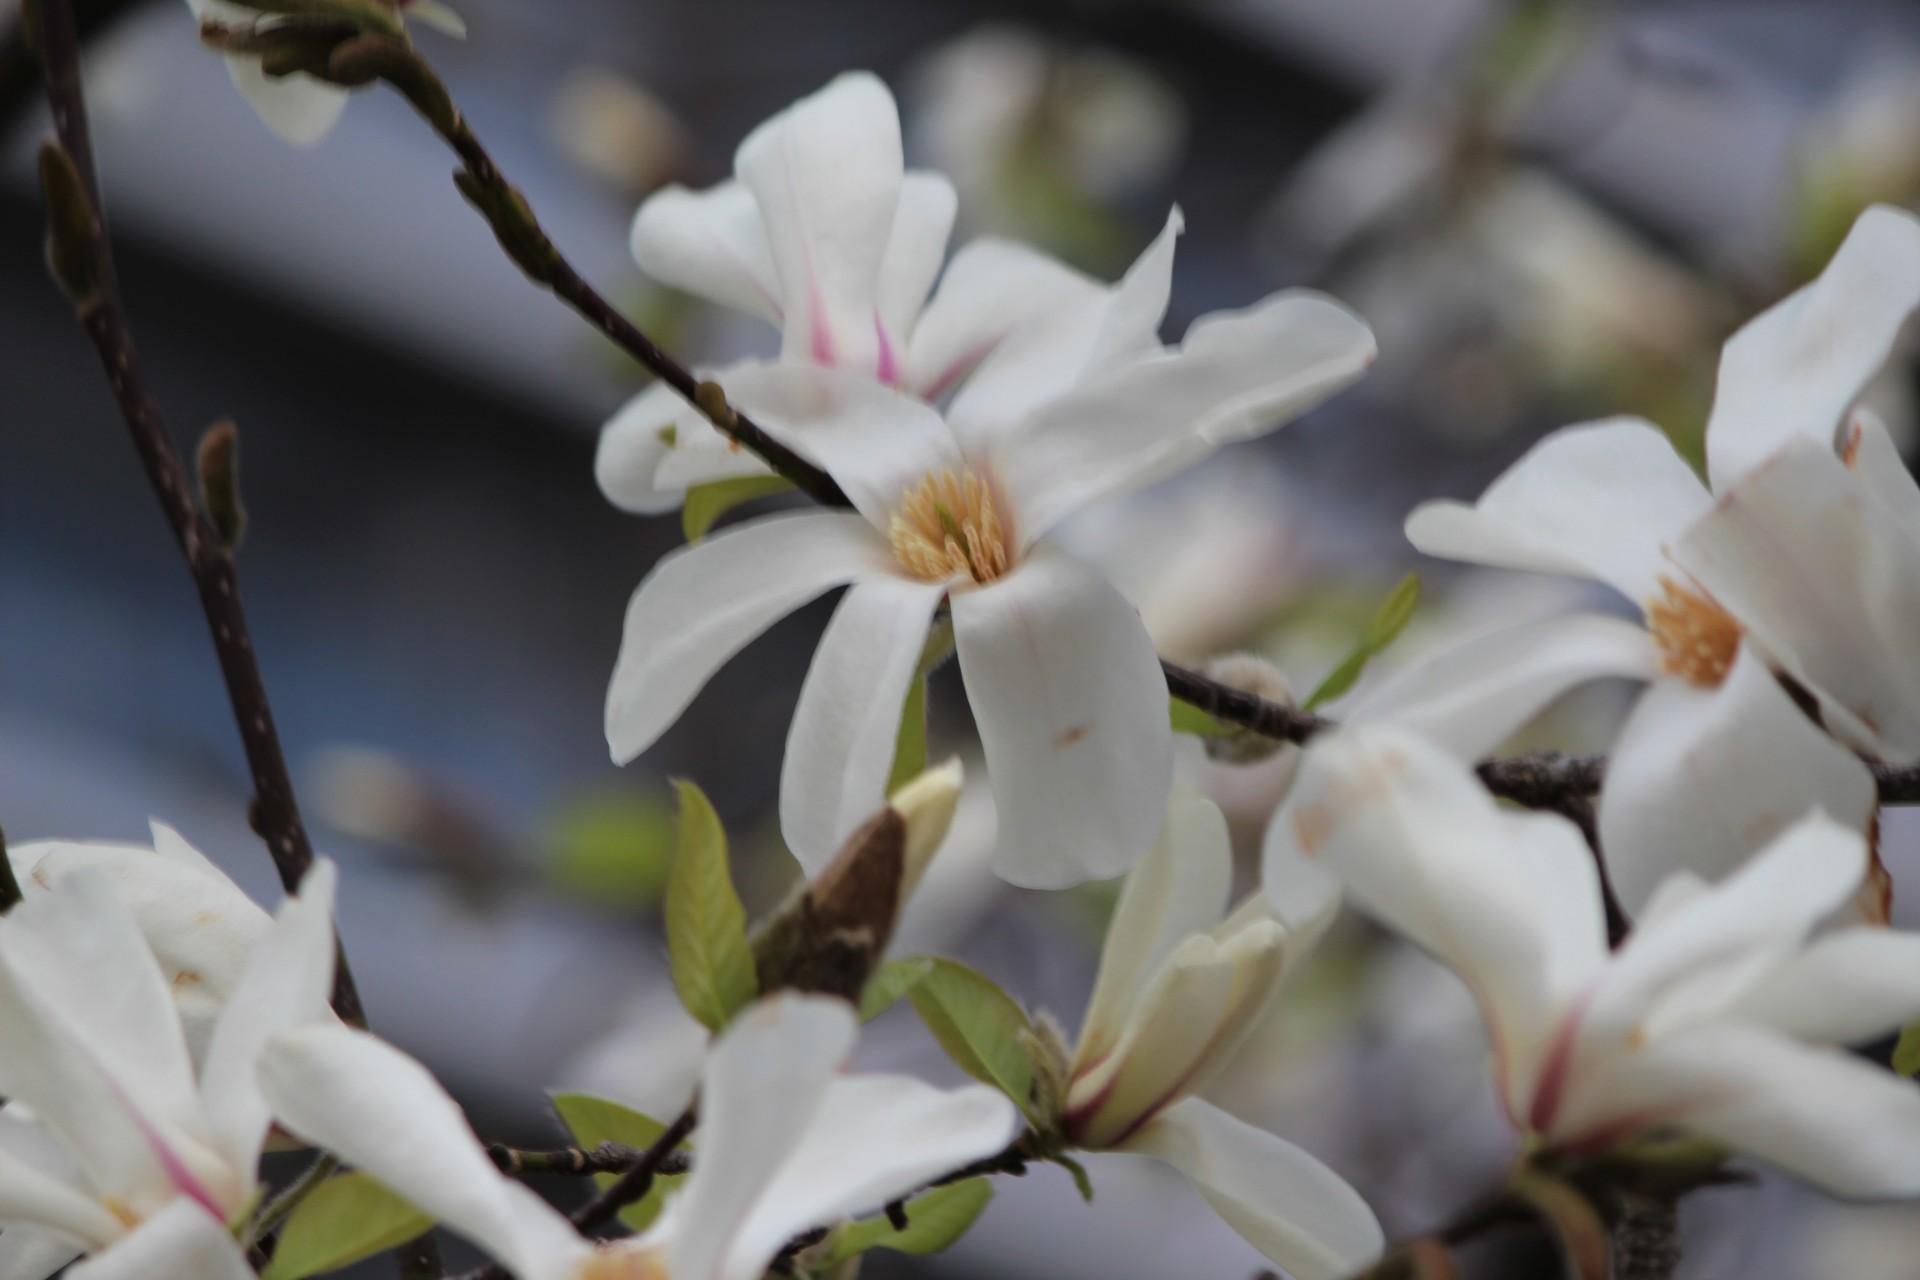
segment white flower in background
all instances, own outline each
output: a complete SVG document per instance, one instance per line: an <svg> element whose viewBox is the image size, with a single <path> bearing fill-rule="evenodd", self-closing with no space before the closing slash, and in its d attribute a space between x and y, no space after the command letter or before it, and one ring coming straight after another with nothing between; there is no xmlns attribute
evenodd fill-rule
<svg viewBox="0 0 1920 1280"><path fill-rule="evenodd" d="M1067 515L1179 472L1227 443L1267 431L1358 378L1375 354L1366 324L1335 302L1310 291L1285 291L1243 311L1201 317L1176 349L1155 338L1167 302L1178 213L1116 288L1039 315L996 349L942 414L867 377L810 366L771 366L742 373L728 391L765 428L816 460L846 491L857 512L811 510L754 520L663 558L633 596L608 698L606 730L615 761L628 762L659 738L718 667L778 618L832 587L852 583L814 657L787 742L781 793L782 831L805 868L814 873L879 802L895 744L898 715L936 608L950 606L961 670L983 746L1000 825L999 873L1018 885L1053 888L1121 873L1145 853L1163 819L1173 756L1164 685L1151 641L1133 608L1106 580L1043 539Z"/></svg>
<svg viewBox="0 0 1920 1280"><path fill-rule="evenodd" d="M1107 934L1099 974L1073 1059L1064 1120L1066 1136L1081 1148L1155 1156L1179 1169L1231 1227L1299 1280L1319 1280L1349 1273L1378 1256L1384 1239L1375 1217L1355 1190L1311 1154L1237 1118L1198 1096L1222 1070L1272 1003L1289 969L1310 948L1332 912L1296 932L1283 928L1261 895L1228 914L1232 859L1225 819L1215 804L1183 786L1175 791L1163 832L1146 859L1128 876Z"/></svg>
<svg viewBox="0 0 1920 1280"><path fill-rule="evenodd" d="M1746 1152L1831 1192L1851 1196L1920 1196L1920 1086L1834 1046L1870 1041L1920 1014L1920 936L1861 925L1819 933L1820 923L1846 904L1867 868L1864 838L1817 813L1807 816L1716 887L1682 871L1663 882L1620 950L1609 953L1594 857L1575 826L1559 816L1502 809L1454 755L1412 733L1391 729L1345 729L1312 746L1303 761L1293 818L1302 850L1338 878L1357 904L1450 967L1474 993L1487 1027L1497 1088L1514 1127L1557 1155L1594 1155L1661 1130L1681 1129Z"/></svg>
<svg viewBox="0 0 1920 1280"><path fill-rule="evenodd" d="M633 224L632 252L649 276L722 305L763 317L781 329L779 363L817 366L852 373L931 401L953 389L1021 320L1069 300L1090 301L1106 291L1094 281L1025 246L989 236L971 242L955 255L934 295L955 213L954 188L940 173L905 170L897 108L885 84L869 73L847 73L765 122L745 139L735 155L735 178L699 193L672 186L643 203ZM762 461L721 434L669 387L658 383L637 396L606 425L596 460L596 476L609 499L626 510L653 514L678 507L688 485L768 472ZM736 378L769 362L748 359L713 375L731 393Z"/></svg>
<svg viewBox="0 0 1920 1280"><path fill-rule="evenodd" d="M113 842L37 841L16 846L7 851L24 894L30 899L48 893L69 875L84 868L99 868L111 879L116 895L132 914L156 959L177 1007L194 1063L202 1065L219 1015L244 972L253 949L272 927L272 917L241 890L225 873L167 825L154 822L151 847Z"/></svg>
<svg viewBox="0 0 1920 1280"><path fill-rule="evenodd" d="M522 1280L588 1280L647 1275L678 1280L757 1280L788 1240L803 1232L885 1204L935 1178L1002 1150L1015 1137L1018 1113L1000 1092L980 1084L946 1092L904 1076L838 1074L858 1035L857 1017L846 1002L782 992L743 1012L713 1046L702 1077L698 1150L691 1175L645 1234L596 1247L535 1193L497 1172L457 1106L423 1067L371 1035L337 1026L296 1029L277 1038L261 1060L262 1085L287 1127L352 1163L492 1254Z"/></svg>
<svg viewBox="0 0 1920 1280"><path fill-rule="evenodd" d="M0 1090L11 1104L0 1119L0 1259L9 1259L8 1280L39 1280L82 1253L93 1255L68 1275L190 1280L252 1275L227 1229L255 1200L258 1158L272 1118L255 1080L256 1057L268 1037L291 1026L331 1019L327 1004L334 969L333 868L320 861L259 943L214 1027L198 1077L166 981L133 910L117 896L111 867L82 866L60 875L51 890L33 894L0 920Z"/></svg>
<svg viewBox="0 0 1920 1280"><path fill-rule="evenodd" d="M1637 909L1675 861L1710 877L1725 873L1812 806L1863 830L1876 800L1866 768L1802 714L1774 674L1792 675L1820 701L1827 726L1854 746L1920 756L1920 671L1910 660L1920 636L1920 495L1876 422L1856 423L1845 461L1834 450L1834 435L1849 407L1886 360L1897 333L1920 299L1920 223L1895 209L1869 209L1820 278L1751 322L1726 344L1706 439L1710 492L1653 425L1629 418L1562 429L1537 445L1471 506L1451 501L1424 504L1407 519L1407 536L1423 552L1478 563L1591 577L1617 589L1642 610L1645 630L1600 658L1584 620L1534 630L1527 639L1536 665L1562 644L1584 646L1592 672L1647 680L1650 685L1615 744L1599 812L1600 834L1622 902ZM1511 642L1489 644L1477 679L1497 684L1514 659Z"/></svg>

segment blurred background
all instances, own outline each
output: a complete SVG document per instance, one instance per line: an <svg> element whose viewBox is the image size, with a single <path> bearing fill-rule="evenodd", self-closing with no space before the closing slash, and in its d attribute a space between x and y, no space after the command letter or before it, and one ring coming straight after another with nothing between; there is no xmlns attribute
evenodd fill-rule
<svg viewBox="0 0 1920 1280"><path fill-rule="evenodd" d="M1419 498L1472 495L1545 429L1618 411L1647 414L1696 451L1721 338L1818 268L1865 203L1920 196L1920 7L1889 0L1580 3L1572 0L461 0L470 38L419 37L474 125L572 260L682 357L705 364L772 346L765 327L649 285L626 254L635 205L664 182L713 183L749 127L847 67L875 69L899 96L911 162L948 171L961 191L959 235L1015 233L1104 278L1119 274L1178 202L1186 212L1167 339L1196 315L1300 283L1332 290L1372 322L1383 358L1365 383L1282 433L1067 530L1074 549L1109 566L1173 658L1253 648L1311 689L1399 575L1419 567L1429 589L1402 652L1529 613L1620 605L1552 583L1416 563L1399 521ZM310 152L285 147L258 124L177 0L80 0L102 174L146 371L183 446L219 416L238 420L251 527L240 565L261 659L318 843L345 864L341 925L375 1025L442 1074L490 1137L556 1143L544 1090L576 1085L668 1112L700 1048L667 985L656 908L673 827L667 777L698 780L727 819L749 907L771 903L795 873L772 821L782 740L828 599L798 613L730 665L661 744L626 771L608 763L600 711L627 593L681 534L677 519L621 515L595 489L590 462L599 424L644 383L638 370L512 268L454 190L441 144L390 94L359 94L334 135ZM0 819L9 837L143 838L149 816L173 823L268 903L277 886L243 819L246 778L200 614L85 340L43 270L31 155L47 129L10 0L0 0L0 138ZM1508 1153L1466 995L1434 967L1348 921L1215 1099L1313 1148L1365 1190L1393 1235L1435 1224L1495 1177ZM1098 1160L1090 1209L1054 1169L1003 1184L981 1227L951 1254L875 1268L1040 1277L1249 1277L1264 1265L1167 1170ZM901 945L952 949L1070 1023L1084 1003L1111 886L1045 896L1000 889L984 870L993 818L975 796ZM1920 1277L1920 1208L1842 1209L1768 1177L1687 1202L1683 1275ZM1183 761L1231 812L1247 870L1291 762L1221 766ZM1529 739L1577 749L1604 742L1626 691L1598 688L1555 710ZM861 1051L873 1066L949 1071L908 1012L879 1021ZM1899 922L1920 923L1916 823L1894 810L1883 830ZM934 687L935 751L970 747L952 671ZM1873 399L1910 436L1912 377L1905 361ZM1510 1244L1513 1275L1552 1265Z"/></svg>

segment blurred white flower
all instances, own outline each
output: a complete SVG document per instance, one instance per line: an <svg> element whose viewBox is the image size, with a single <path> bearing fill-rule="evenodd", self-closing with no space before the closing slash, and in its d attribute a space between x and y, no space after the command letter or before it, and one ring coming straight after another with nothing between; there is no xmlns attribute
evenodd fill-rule
<svg viewBox="0 0 1920 1280"><path fill-rule="evenodd" d="M645 1234L595 1247L534 1192L498 1173L451 1098L420 1064L371 1035L340 1027L299 1029L277 1037L261 1061L262 1084L288 1128L351 1162L486 1250L523 1280L598 1280L602 1277L657 1275L682 1280L757 1280L787 1241L808 1229L881 1206L932 1179L1002 1150L1017 1130L1018 1114L1002 1093L981 1084L945 1092L908 1077L838 1075L855 1041L858 1022L851 1007L837 999L781 993L745 1011L715 1042L701 1077L699 1155L684 1185Z"/></svg>
<svg viewBox="0 0 1920 1280"><path fill-rule="evenodd" d="M1375 353L1364 322L1322 294L1287 290L1243 311L1201 317L1177 349L1156 340L1169 289L1178 213L1119 284L1038 316L995 349L943 414L868 377L812 366L774 365L740 373L727 389L765 428L821 464L846 491L858 513L816 510L765 517L664 557L634 595L608 697L606 727L614 758L624 764L655 742L721 664L778 618L829 588L852 583L817 651L789 734L781 790L782 831L812 874L879 803L894 749L899 713L934 610L947 601L1000 823L999 874L1024 887L1059 887L1123 872L1145 852L1163 820L1173 746L1155 648L1132 607L1106 580L1043 539L1073 512L1179 472L1228 443L1267 431L1358 378Z"/></svg>
<svg viewBox="0 0 1920 1280"><path fill-rule="evenodd" d="M334 969L333 867L320 861L259 942L218 1017L197 1079L178 1014L135 912L115 891L115 866L104 860L62 872L48 891L34 893L0 920L0 1092L11 1104L0 1120L0 1255L31 1261L32 1270L7 1270L8 1280L39 1280L81 1253L95 1256L67 1273L75 1277L140 1275L185 1280L252 1275L226 1228L252 1205L257 1187L257 1163L272 1117L255 1080L256 1059L267 1038L292 1026L330 1021L327 1002ZM119 882L141 892L141 881L123 875Z"/></svg>
<svg viewBox="0 0 1920 1280"><path fill-rule="evenodd" d="M1382 1231L1360 1195L1315 1157L1278 1137L1245 1123L1197 1095L1220 1073L1270 1006L1286 973L1314 943L1332 912L1296 932L1283 928L1262 896L1227 914L1233 863L1225 820L1214 803L1183 786L1175 791L1161 836L1148 856L1127 878L1107 935L1097 982L1073 1058L1063 1125L1069 1139L1085 1149L1150 1154L1178 1168L1232 1227L1289 1273L1306 1280L1344 1275L1378 1256Z"/></svg>
<svg viewBox="0 0 1920 1280"><path fill-rule="evenodd" d="M1337 877L1357 904L1452 968L1474 994L1490 1033L1496 1084L1512 1124L1553 1154L1584 1155L1610 1150L1656 1131L1679 1128L1746 1152L1834 1193L1861 1196L1920 1195L1920 1086L1833 1046L1870 1040L1920 1014L1920 936L1858 925L1815 936L1820 923L1845 904L1866 870L1864 838L1813 812L1716 887L1682 871L1663 881L1621 949L1609 953L1594 858L1575 825L1555 815L1501 809L1457 756L1403 729L1349 729L1313 744L1303 761L1293 813L1300 850Z"/></svg>

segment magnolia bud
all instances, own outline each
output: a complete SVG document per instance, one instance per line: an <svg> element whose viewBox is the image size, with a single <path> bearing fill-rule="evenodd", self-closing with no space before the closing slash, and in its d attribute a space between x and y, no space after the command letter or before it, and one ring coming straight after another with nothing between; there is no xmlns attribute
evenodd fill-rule
<svg viewBox="0 0 1920 1280"><path fill-rule="evenodd" d="M963 789L964 772L960 759L956 756L924 771L895 791L889 800L889 807L899 813L905 822L906 835L901 899L903 903L917 885L922 875L948 834Z"/></svg>
<svg viewBox="0 0 1920 1280"><path fill-rule="evenodd" d="M1295 701L1286 679L1272 662L1253 653L1235 652L1214 657L1204 664L1203 671L1210 679L1271 701L1293 706ZM1231 764L1254 764L1270 758L1288 744L1245 728L1235 727L1230 733L1203 738L1204 748L1210 759Z"/></svg>

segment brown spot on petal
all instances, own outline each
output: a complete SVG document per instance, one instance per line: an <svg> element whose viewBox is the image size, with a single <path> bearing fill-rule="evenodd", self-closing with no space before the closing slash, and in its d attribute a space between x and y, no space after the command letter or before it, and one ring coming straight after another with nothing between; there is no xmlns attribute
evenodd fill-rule
<svg viewBox="0 0 1920 1280"><path fill-rule="evenodd" d="M200 972L188 969L183 969L174 975L171 985L176 992L201 984L205 978Z"/></svg>
<svg viewBox="0 0 1920 1280"><path fill-rule="evenodd" d="M1853 898L1854 909L1865 924L1883 927L1889 925L1893 894L1893 881L1880 855L1880 823L1877 812L1870 823L1866 833L1869 847L1869 863L1864 878Z"/></svg>
<svg viewBox="0 0 1920 1280"><path fill-rule="evenodd" d="M221 918L220 913L214 910L208 909L197 913L195 917L195 924L200 927L211 927L219 923Z"/></svg>
<svg viewBox="0 0 1920 1280"><path fill-rule="evenodd" d="M1091 727L1087 725L1078 725L1070 728L1058 735L1053 741L1053 747L1057 750L1064 750L1078 743L1088 735Z"/></svg>

